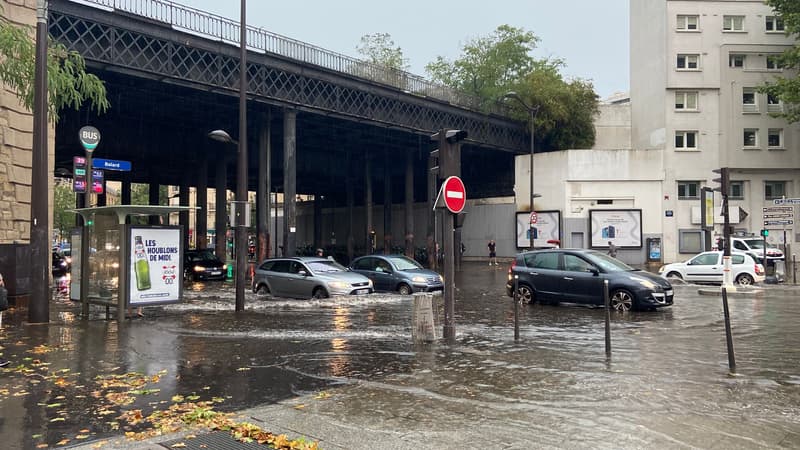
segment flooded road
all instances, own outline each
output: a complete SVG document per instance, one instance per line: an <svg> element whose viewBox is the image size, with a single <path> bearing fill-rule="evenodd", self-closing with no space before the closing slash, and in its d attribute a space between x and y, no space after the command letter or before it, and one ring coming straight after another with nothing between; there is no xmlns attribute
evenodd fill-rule
<svg viewBox="0 0 800 450"><path fill-rule="evenodd" d="M89 322L78 321L79 306L65 300L53 304L50 325L24 325L22 313L6 315L0 339L12 367L0 371L0 436L14 448L72 445L127 431L113 419L123 410L155 408L179 394L224 399L217 409L233 411L326 390L334 400L317 405L315 411L358 426L418 436L420 449L431 439L447 436L454 448L525 448L534 447L607 448L799 448L800 440L800 289L770 285L757 294L729 298L738 371L729 374L721 301L718 297L697 295L697 286L676 286L675 306L657 311L612 315L612 358L607 361L604 345L604 310L570 305L527 305L520 308L520 341L513 340L513 305L505 293L506 269L475 264L466 264L457 279L455 344L414 345L411 341L411 297L380 294L319 300L264 299L248 293L246 312L234 313L231 285L187 285L185 304L146 308L146 317L119 326L95 309ZM155 377L126 404L112 402L98 376L134 372Z"/></svg>

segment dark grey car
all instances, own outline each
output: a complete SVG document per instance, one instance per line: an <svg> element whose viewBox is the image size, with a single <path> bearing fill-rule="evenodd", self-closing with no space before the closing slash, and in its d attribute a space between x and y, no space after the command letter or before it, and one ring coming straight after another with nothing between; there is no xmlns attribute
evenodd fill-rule
<svg viewBox="0 0 800 450"><path fill-rule="evenodd" d="M268 259L262 262L255 270L253 282L253 291L260 295L270 295L282 297L305 298L324 298L336 295L368 294L373 292L372 282L367 278L351 271L331 259L316 257L293 257Z"/></svg>
<svg viewBox="0 0 800 450"><path fill-rule="evenodd" d="M351 270L365 276L371 280L376 291L386 291L397 292L403 295L407 295L416 292L426 292L443 290L444 286L442 276L434 271L426 269L414 260L402 255L369 255L354 259L350 266Z"/></svg>

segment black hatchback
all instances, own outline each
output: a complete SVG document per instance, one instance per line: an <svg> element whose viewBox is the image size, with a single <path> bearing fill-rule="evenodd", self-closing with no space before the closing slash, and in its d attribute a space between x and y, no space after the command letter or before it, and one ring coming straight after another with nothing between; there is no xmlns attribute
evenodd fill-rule
<svg viewBox="0 0 800 450"><path fill-rule="evenodd" d="M210 250L206 249L200 250L189 250L184 253L184 275L186 280L194 281L201 280L223 280L226 275L227 266Z"/></svg>
<svg viewBox="0 0 800 450"><path fill-rule="evenodd" d="M518 254L509 270L506 287L508 296L514 296L514 275L518 276L518 295L521 301L530 303L535 301L555 303L562 302L603 305L603 282L608 279L610 300L612 308L619 311L627 311L631 309L651 309L673 305L673 288L668 281L656 275L633 268L624 263L601 252L583 249L552 249L525 252Z"/></svg>

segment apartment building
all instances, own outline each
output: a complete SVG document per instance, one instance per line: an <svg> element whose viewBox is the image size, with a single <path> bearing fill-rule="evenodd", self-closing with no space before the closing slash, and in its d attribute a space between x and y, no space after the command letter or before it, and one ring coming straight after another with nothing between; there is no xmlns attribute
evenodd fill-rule
<svg viewBox="0 0 800 450"><path fill-rule="evenodd" d="M653 169L663 171L660 217L664 261L672 261L701 250L704 239L700 230L699 200L703 186L714 187L715 168L731 167L731 187L729 195L731 221L736 231L758 233L764 226L764 207L775 207L775 199L800 197L800 127L770 115L785 107L779 100L758 92L756 88L778 75L786 75L774 58L796 42L784 33L782 20L761 0L632 0L630 4L631 124L631 146L633 150L655 151L661 154L662 163ZM769 240L778 245L797 243L797 210L800 206L794 206L794 225L770 225ZM738 217L739 208L749 213L743 218ZM717 194L716 207L720 209L721 201ZM714 231L722 232L720 223Z"/></svg>

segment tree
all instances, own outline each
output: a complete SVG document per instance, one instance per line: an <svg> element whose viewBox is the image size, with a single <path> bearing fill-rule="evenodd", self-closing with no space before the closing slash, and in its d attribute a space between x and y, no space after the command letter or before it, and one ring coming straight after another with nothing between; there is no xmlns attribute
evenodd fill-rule
<svg viewBox="0 0 800 450"><path fill-rule="evenodd" d="M800 80L794 75L788 77L776 76L774 81L768 82L760 88L761 92L766 93L781 100L785 106L784 112L774 115L785 118L790 123L800 122ZM793 37L797 40L800 36L800 3L796 0L766 0L767 4L772 7L778 17L782 20L786 34ZM783 68L796 70L800 69L800 46L796 45L786 50L778 59L778 64Z"/></svg>
<svg viewBox="0 0 800 450"><path fill-rule="evenodd" d="M535 137L537 150L542 151L575 148L587 148L593 145L595 136L593 122L598 109L597 97L590 82L581 79L565 80L559 71L565 66L562 60L555 58L536 59L531 54L540 40L532 32L506 25L500 25L491 36L474 39L463 46L463 55L452 63L441 57L426 66L426 70L433 80L475 96L480 99L485 109L492 107L510 91L516 92L528 106L537 108L535 119ZM520 103L509 99L508 107L512 108L514 117L526 122L531 120L530 111Z"/></svg>
<svg viewBox="0 0 800 450"><path fill-rule="evenodd" d="M404 71L408 70L408 61L404 56L401 48L396 46L389 33L375 33L362 36L360 45L356 47L356 51L365 57L368 62L389 68Z"/></svg>
<svg viewBox="0 0 800 450"><path fill-rule="evenodd" d="M75 227L76 221L76 214L67 211L76 207L76 198L69 180L62 178L56 178L54 188L53 229L58 235L59 243L68 237L71 229Z"/></svg>
<svg viewBox="0 0 800 450"><path fill-rule="evenodd" d="M48 59L47 64L49 117L55 123L58 119L58 114L63 108L70 107L77 109L86 101L90 102L91 108L99 112L105 112L110 106L106 96L106 90L102 81L94 75L86 72L85 62L79 53L68 50L61 44L49 40L48 45ZM29 110L33 110L35 60L35 44L30 27L20 26L9 22L7 18L0 16L0 80L14 90L21 103Z"/></svg>

